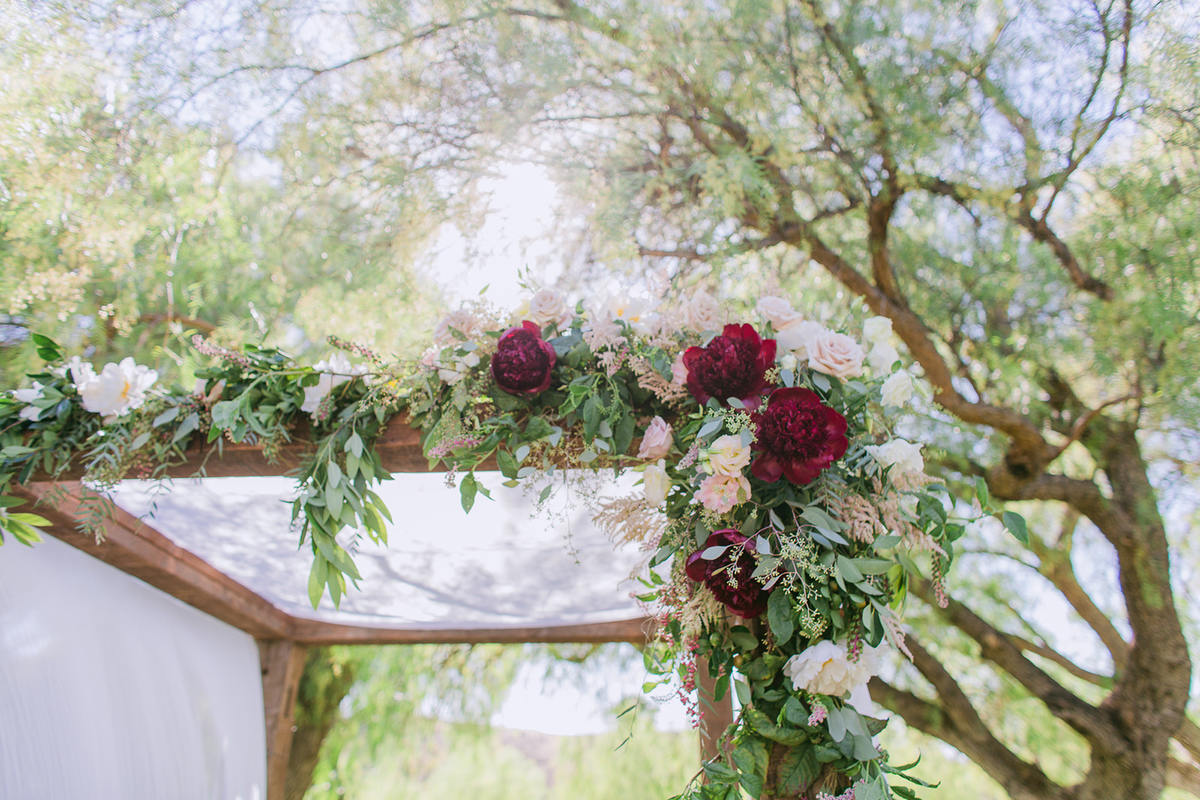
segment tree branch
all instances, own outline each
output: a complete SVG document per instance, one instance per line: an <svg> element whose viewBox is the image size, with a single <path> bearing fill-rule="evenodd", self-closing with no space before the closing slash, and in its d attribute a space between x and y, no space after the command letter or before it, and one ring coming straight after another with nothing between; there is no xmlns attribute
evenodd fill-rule
<svg viewBox="0 0 1200 800"><path fill-rule="evenodd" d="M1040 800L1058 794L1062 790L1036 766L1022 760L992 734L958 684L941 663L910 636L905 639L912 652L914 665L937 692L939 702L935 705L894 687L877 678L870 679L869 688L873 700L899 715L915 728L945 741L969 757L1002 786L1014 800Z"/></svg>

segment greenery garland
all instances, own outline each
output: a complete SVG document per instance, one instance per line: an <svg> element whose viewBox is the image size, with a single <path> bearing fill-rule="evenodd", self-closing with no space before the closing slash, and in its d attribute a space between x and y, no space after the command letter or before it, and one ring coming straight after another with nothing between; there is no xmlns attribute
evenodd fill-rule
<svg viewBox="0 0 1200 800"><path fill-rule="evenodd" d="M879 650L888 645L906 653L898 614L923 557L940 599L942 577L968 518L991 511L985 486L978 484L976 509L960 515L946 489L924 474L920 446L895 437L885 409L910 403L915 384L891 344L888 319L868 319L859 340L808 319L780 297L760 300L761 328L726 321L719 305L702 291L673 310L622 297L590 312L545 289L506 320L481 300L450 314L435 330L434 343L418 363L388 362L363 347L329 338L338 354L309 368L271 347L230 351L196 338L196 348L213 360L192 389L152 390L157 374L128 360L96 370L42 335L33 337L47 366L27 388L0 398L0 531L31 545L46 519L8 510L23 503L2 490L39 472L58 477L79 458L86 465L85 484L102 492L126 476L160 477L199 436L218 454L223 441L258 442L270 459L306 417L315 449L301 465L292 519L314 553L308 592L315 608L327 590L335 605L359 574L350 555L360 534L385 543L390 513L372 487L389 477L373 444L390 419L406 411L432 466L444 462L468 512L485 489L474 473L491 457L511 487L563 475L567 468L637 470L644 476L640 494L605 502L595 520L616 537L638 540L650 555L643 597L658 620L658 639L644 651L653 686L679 675L685 695L696 688L698 665L706 664L720 700L732 687L742 706L725 755L709 763L679 798L719 798L775 796L871 800L916 794L891 782L909 768L892 766L872 740L885 723L862 715L851 698L879 668ZM95 503L83 523L99 536L104 510ZM1003 522L1020 538L1024 520L1007 511ZM555 485L550 481L537 498L544 503Z"/></svg>

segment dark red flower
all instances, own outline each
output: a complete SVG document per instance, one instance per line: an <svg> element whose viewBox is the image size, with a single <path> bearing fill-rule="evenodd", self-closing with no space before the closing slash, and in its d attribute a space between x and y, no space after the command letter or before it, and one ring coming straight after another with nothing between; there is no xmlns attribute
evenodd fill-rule
<svg viewBox="0 0 1200 800"><path fill-rule="evenodd" d="M816 392L801 388L784 388L773 392L767 405L752 416L758 430L751 448L759 453L751 466L751 473L766 482L776 482L781 476L798 485L808 484L846 452L848 446L846 418L822 403Z"/></svg>
<svg viewBox="0 0 1200 800"><path fill-rule="evenodd" d="M702 549L690 555L687 559L685 569L689 578L708 587L717 599L724 604L735 614L744 618L754 618L766 612L768 595L759 581L751 577L755 567L755 560L747 547L736 548L732 546L746 544L749 540L735 529L723 529L711 533ZM713 559L701 558L705 549L717 546L731 546L727 550Z"/></svg>
<svg viewBox="0 0 1200 800"><path fill-rule="evenodd" d="M491 373L498 387L507 393L534 395L546 390L550 385L552 371L556 361L556 355L553 347L542 339L541 328L534 322L526 320L522 324L508 329L498 340L497 349L491 360Z"/></svg>
<svg viewBox="0 0 1200 800"><path fill-rule="evenodd" d="M774 339L762 340L752 325L725 325L723 334L714 337L705 347L690 347L684 353L683 362L688 371L686 386L701 405L705 404L710 397L715 397L725 406L729 398L737 398L751 408L757 407L763 395L771 389L764 375L775 364L776 344Z"/></svg>

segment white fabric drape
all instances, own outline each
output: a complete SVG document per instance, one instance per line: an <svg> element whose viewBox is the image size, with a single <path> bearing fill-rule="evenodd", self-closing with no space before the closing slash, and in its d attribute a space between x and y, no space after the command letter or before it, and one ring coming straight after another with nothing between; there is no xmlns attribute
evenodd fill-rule
<svg viewBox="0 0 1200 800"><path fill-rule="evenodd" d="M0 548L0 797L10 800L139 800L260 800L265 797L265 735L260 664L253 638L55 539L29 549L11 541Z"/></svg>

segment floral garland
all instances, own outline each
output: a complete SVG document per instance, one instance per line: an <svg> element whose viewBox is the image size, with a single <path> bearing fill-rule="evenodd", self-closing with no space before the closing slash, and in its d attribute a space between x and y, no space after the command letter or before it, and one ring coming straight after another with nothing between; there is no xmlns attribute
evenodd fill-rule
<svg viewBox="0 0 1200 800"><path fill-rule="evenodd" d="M511 487L567 473L563 468L625 468L642 472L642 492L606 503L595 520L617 537L639 540L649 556L645 600L658 620L658 641L646 650L646 666L664 682L676 673L689 693L705 663L720 699L732 688L742 705L727 748L680 797L780 796L846 800L915 796L911 789L890 783L908 768L891 766L872 738L885 724L860 713L866 681L877 672L885 646L907 654L898 617L917 553L928 555L936 594L944 602L940 581L966 520L953 517L945 489L924 474L921 446L893 436L885 410L907 405L917 386L892 345L889 319L867 319L859 340L807 318L783 298L765 297L756 304L762 327L723 319L720 304L701 291L672 311L622 296L597 309L572 308L558 292L542 289L506 320L481 300L448 315L434 331L434 343L417 363L387 362L366 348L330 338L340 352L310 368L271 348L229 350L196 338L197 349L212 360L192 391L152 392L157 375L129 359L97 371L43 336L33 339L50 367L27 388L0 399L0 490L39 471L60 475L81 453L88 466L85 483L103 489L131 472L152 478L180 459L190 439L260 441L269 457L288 438L295 422L307 416L316 450L305 462L292 514L315 557L308 587L315 607L327 589L336 604L358 574L351 556L356 535L385 541L390 515L371 486L389 477L371 445L391 417L406 410L431 463L444 462L468 512L485 488L474 473L491 457ZM21 500L0 495L0 528L26 544L37 540L38 515L7 512ZM1019 535L1018 517L1005 511L1004 521ZM986 487L978 485L979 506L988 507ZM346 352L366 360L353 366Z"/></svg>

